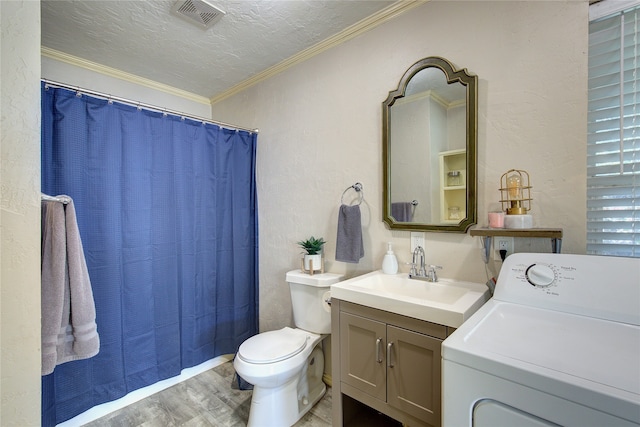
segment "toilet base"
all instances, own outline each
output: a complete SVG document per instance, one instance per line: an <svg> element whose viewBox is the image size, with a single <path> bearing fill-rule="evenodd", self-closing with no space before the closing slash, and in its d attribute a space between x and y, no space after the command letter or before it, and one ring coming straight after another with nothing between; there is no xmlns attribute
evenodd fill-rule
<svg viewBox="0 0 640 427"><path fill-rule="evenodd" d="M267 388L254 386L251 403L249 419L246 427L284 427L291 426L303 417L324 395L326 391L326 386L322 380L322 374L324 366L324 359L321 347L316 347L311 354L301 373L288 383L276 388ZM313 361L311 367L309 361Z"/></svg>

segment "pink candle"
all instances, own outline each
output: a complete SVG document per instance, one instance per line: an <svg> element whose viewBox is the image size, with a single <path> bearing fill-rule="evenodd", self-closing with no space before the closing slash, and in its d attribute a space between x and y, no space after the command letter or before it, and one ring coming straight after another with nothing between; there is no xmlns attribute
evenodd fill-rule
<svg viewBox="0 0 640 427"><path fill-rule="evenodd" d="M489 227L492 228L504 228L504 212L489 212L488 215L489 223Z"/></svg>

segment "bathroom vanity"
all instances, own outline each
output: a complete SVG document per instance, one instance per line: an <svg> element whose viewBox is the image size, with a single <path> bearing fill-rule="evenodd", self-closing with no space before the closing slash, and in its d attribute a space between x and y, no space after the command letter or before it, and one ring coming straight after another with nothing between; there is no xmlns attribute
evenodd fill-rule
<svg viewBox="0 0 640 427"><path fill-rule="evenodd" d="M441 426L441 347L443 340L489 299L489 292L483 284L445 280L433 283L409 279L406 274L386 275L378 271L332 285L332 334L333 426L377 425Z"/></svg>

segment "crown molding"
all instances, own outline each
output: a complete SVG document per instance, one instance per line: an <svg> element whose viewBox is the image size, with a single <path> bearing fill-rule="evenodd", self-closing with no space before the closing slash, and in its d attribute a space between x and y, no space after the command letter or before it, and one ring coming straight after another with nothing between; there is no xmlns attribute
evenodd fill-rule
<svg viewBox="0 0 640 427"><path fill-rule="evenodd" d="M311 47L306 49L291 57L240 83L221 93L210 98L211 105L238 93L258 83L276 75L291 67L355 37L374 28L383 23L390 20L403 13L430 0L400 0L375 14L368 17L349 27L337 34Z"/></svg>
<svg viewBox="0 0 640 427"><path fill-rule="evenodd" d="M41 55L59 61L70 64L74 66L90 70L104 75L122 80L176 96L195 102L206 105L210 105L209 98L186 91L148 79L113 68L90 61L53 49L41 45Z"/></svg>
<svg viewBox="0 0 640 427"><path fill-rule="evenodd" d="M424 4L431 0L399 0L381 11L364 19L333 36L281 62L213 97L209 98L186 91L148 79L59 51L45 46L41 46L41 55L47 57L108 76L146 87L176 96L205 105L210 105L232 96L258 83L276 75L304 61L376 27L417 6Z"/></svg>

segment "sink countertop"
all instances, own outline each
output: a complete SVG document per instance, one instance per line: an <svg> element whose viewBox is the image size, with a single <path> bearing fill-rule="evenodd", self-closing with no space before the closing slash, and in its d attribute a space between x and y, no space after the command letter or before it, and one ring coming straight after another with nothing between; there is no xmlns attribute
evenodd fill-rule
<svg viewBox="0 0 640 427"><path fill-rule="evenodd" d="M402 273L391 275L384 274L379 270L336 283L331 286L331 297L338 299L422 320L457 328L485 303L491 296L489 290L485 284L441 278L436 282L430 282L408 278L408 274Z"/></svg>

